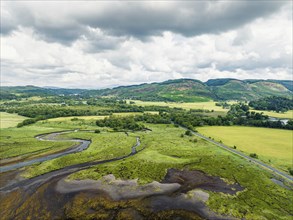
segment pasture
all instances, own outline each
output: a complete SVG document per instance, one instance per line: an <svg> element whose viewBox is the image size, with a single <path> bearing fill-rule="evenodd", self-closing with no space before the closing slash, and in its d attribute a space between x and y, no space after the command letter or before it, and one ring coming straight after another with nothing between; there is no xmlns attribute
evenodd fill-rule
<svg viewBox="0 0 293 220"><path fill-rule="evenodd" d="M290 167L292 167L293 150L292 141L293 135L292 131L288 130L275 129L267 128L245 127L239 126L213 126L209 127L197 127L198 132L208 137L214 138L217 141L222 141L226 145L232 147L236 146L237 150L243 151L245 154L255 153L258 155L259 159L271 165L281 169L285 171Z"/></svg>
<svg viewBox="0 0 293 220"><path fill-rule="evenodd" d="M148 101L132 100L135 104L135 105L142 106L165 106L173 108L180 108L188 110L193 109L212 110L219 112L227 112L228 110L229 109L224 109L220 106L218 106L214 105L218 102L211 101L205 102L188 102L190 103L184 102L158 102ZM128 100L127 99L127 103L131 102ZM229 102L231 104L235 102Z"/></svg>
<svg viewBox="0 0 293 220"><path fill-rule="evenodd" d="M51 153L65 149L73 145L73 142L53 142L39 141L34 137L39 134L46 133L54 132L60 130L60 129L49 128L37 126L33 125L34 126L28 126L20 128L9 128L1 129L0 136L1 141L0 144L0 159L3 159L20 156L21 157L28 157L36 155L40 156L41 154L46 153Z"/></svg>
<svg viewBox="0 0 293 220"><path fill-rule="evenodd" d="M289 119L293 119L293 110L289 110L289 111L283 113L279 113L272 111L268 111L256 110L252 110L251 108L251 111L260 112L258 113L263 112L265 116L266 115L267 115L271 117L280 118Z"/></svg>
<svg viewBox="0 0 293 220"><path fill-rule="evenodd" d="M0 128L5 128L14 127L19 123L26 119L28 118L26 117L15 114L12 114L4 112L0 112Z"/></svg>

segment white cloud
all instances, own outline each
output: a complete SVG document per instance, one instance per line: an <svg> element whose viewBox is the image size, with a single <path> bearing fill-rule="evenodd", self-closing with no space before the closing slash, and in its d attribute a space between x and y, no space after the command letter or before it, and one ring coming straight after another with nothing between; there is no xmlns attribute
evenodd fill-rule
<svg viewBox="0 0 293 220"><path fill-rule="evenodd" d="M37 3L33 2L14 6L15 12L20 14L13 14L8 6L0 9L5 13L5 19L10 22L6 29L12 32L1 35L1 85L22 85L33 84L41 86L49 85L53 86L83 88L102 88L120 85L127 85L146 82L162 81L174 78L193 78L205 81L211 78L222 78L227 77L243 79L248 78L259 78L292 79L292 3L287 4L278 11L257 19L250 19L250 22L238 23L238 27L228 28L228 24L219 31L211 29L200 34L190 35L190 33L200 33L193 30L179 32L179 28L174 27L155 35L149 34L160 24L155 24L155 27L146 27L148 37L142 40L133 35L131 30L127 33L117 35L109 32L110 28L100 27L94 27L86 14L93 14L96 8L91 3L73 6L70 10L65 10L64 3L56 4L48 3L47 11ZM171 16L178 3L166 4L160 4L160 9L148 1L145 7L133 6L126 10L125 4L120 2L116 6L124 9L123 13L132 13L133 7L138 10L145 10L164 11L165 19ZM228 7L227 3L213 5L209 3L205 9L212 17L223 16L219 8L235 7L239 9L244 5L233 4ZM193 13L198 10L198 5L191 10L183 4L179 9L182 16L186 14L183 20ZM23 22L17 21L22 12L28 10L33 13L25 18ZM110 11L109 5L103 3L96 13L104 14L103 10ZM52 35L51 31L66 27L64 32ZM67 38L71 40L70 45L66 40ZM137 23L146 24L142 20ZM128 32L126 27L123 32ZM72 31L76 33L71 36ZM55 9L56 13L52 14Z"/></svg>

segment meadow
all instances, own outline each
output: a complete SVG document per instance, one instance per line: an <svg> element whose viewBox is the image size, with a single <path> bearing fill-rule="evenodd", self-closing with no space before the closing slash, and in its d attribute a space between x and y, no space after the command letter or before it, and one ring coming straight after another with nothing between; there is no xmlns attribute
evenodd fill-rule
<svg viewBox="0 0 293 220"><path fill-rule="evenodd" d="M19 159L31 157L37 155L39 156L43 154L51 153L65 149L73 145L73 142L50 142L40 141L35 138L35 136L43 133L47 133L59 131L61 129L55 128L37 126L33 125L34 126L29 126L21 128L9 128L1 129L0 136L0 159L3 159L20 156Z"/></svg>
<svg viewBox="0 0 293 220"><path fill-rule="evenodd" d="M259 112L259 113L263 112L264 114L269 116L271 117L280 118L289 119L293 119L293 110L289 110L289 111L283 113L279 113L272 111L268 111L254 110L250 110L252 111Z"/></svg>
<svg viewBox="0 0 293 220"><path fill-rule="evenodd" d="M195 109L199 109L212 111L213 110L214 112L207 115L225 115L228 111L230 109L225 109L220 106L216 106L217 102L213 101L201 102L165 102L151 101L131 100L127 100L127 103L130 103L130 101L134 102L134 105L143 106L159 106L175 108L181 108L186 110ZM293 119L293 110L288 111L283 113L279 113L272 111L264 111L251 109L250 111L253 111L261 113L262 112L266 115L277 118ZM233 101L229 101L226 103L230 104L234 104L237 102Z"/></svg>
<svg viewBox="0 0 293 220"><path fill-rule="evenodd" d="M292 131L288 130L275 129L267 128L247 127L237 126L212 126L208 127L197 127L198 132L208 137L214 138L217 141L221 141L225 144L231 147L236 146L237 150L242 151L248 155L251 153L255 153L258 155L259 159L269 164L285 171L288 171L288 168L292 167L293 150L292 141L293 135Z"/></svg>
<svg viewBox="0 0 293 220"><path fill-rule="evenodd" d="M140 136L142 144L142 151L131 157L115 162L100 165L72 174L68 179L99 179L103 176L109 174L114 174L116 178L125 179L138 179L139 184L143 184L155 181L161 181L169 168L173 168L193 170L200 170L210 175L219 176L227 182L232 183L237 182L246 189L232 196L226 194L206 191L211 195L207 203L210 208L219 213L232 215L239 218L252 219L290 219L290 217L284 213L292 212L293 210L288 196L293 196L292 191L284 189L270 180L272 176L269 172L263 170L248 161L238 157L194 136L180 135L184 134L184 130L171 125L160 125L146 124L153 132L136 132L135 135Z"/></svg>
<svg viewBox="0 0 293 220"><path fill-rule="evenodd" d="M68 155L38 164L31 166L26 172L23 176L27 177L31 177L43 174L53 170L59 169L63 167L75 164L86 162L103 160L110 159L121 156L127 155L131 152L131 148L136 142L136 137L131 134L126 135L124 132L109 132L103 131L99 134L92 132L82 131L71 133L70 134L62 135L62 137L67 138L80 138L93 141L92 142L88 149L78 153Z"/></svg>
<svg viewBox="0 0 293 220"><path fill-rule="evenodd" d="M193 109L212 110L220 112L227 112L228 110L229 109L224 109L220 106L218 106L214 105L218 102L211 101L205 102L164 102L149 101L131 100L127 100L128 104L130 101L134 102L135 105L142 106L161 106L175 108L180 108L188 110Z"/></svg>
<svg viewBox="0 0 293 220"><path fill-rule="evenodd" d="M14 127L19 123L26 119L28 118L26 117L15 114L12 114L4 112L0 112L0 128L5 128Z"/></svg>

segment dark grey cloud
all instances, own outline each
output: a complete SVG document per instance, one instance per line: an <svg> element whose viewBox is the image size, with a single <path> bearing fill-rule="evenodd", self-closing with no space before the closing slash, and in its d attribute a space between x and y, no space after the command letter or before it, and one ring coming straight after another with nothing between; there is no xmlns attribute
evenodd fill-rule
<svg viewBox="0 0 293 220"><path fill-rule="evenodd" d="M81 22L95 27L103 28L113 34L124 35L130 35L138 37L142 37L150 35L156 35L164 31L170 31L181 34L185 36L193 36L208 33L217 33L236 28L253 20L273 13L286 3L281 1L251 1L205 1L183 2L174 4L173 7L156 9L153 7L149 7L143 4L133 3L124 4L117 7L113 7L104 13L94 14L91 16L82 16L77 19Z"/></svg>
<svg viewBox="0 0 293 220"><path fill-rule="evenodd" d="M164 31L169 31L181 34L185 36L193 36L208 33L217 33L233 29L248 23L257 18L264 17L277 11L280 7L289 2L283 1L253 1L247 0L245 1L191 1L169 2L98 2L83 2L82 11L80 2L58 2L42 4L35 2L24 2L20 1L7 3L1 8L1 34L7 34L21 26L33 28L38 33L46 40L59 42L64 44L72 42L88 32L88 27L103 29L108 35L131 36L144 39L149 36L161 34ZM104 49L111 48L110 42L98 40L93 45L94 50L99 48Z"/></svg>

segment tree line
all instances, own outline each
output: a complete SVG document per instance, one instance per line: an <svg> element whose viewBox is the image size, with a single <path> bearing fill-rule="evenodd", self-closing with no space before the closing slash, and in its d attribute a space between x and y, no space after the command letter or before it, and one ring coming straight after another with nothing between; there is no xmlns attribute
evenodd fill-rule
<svg viewBox="0 0 293 220"><path fill-rule="evenodd" d="M253 101L251 101L249 102L249 106L257 110L267 110L279 112L285 112L293 109L293 99L288 99L290 98L271 96L273 97L268 97Z"/></svg>

